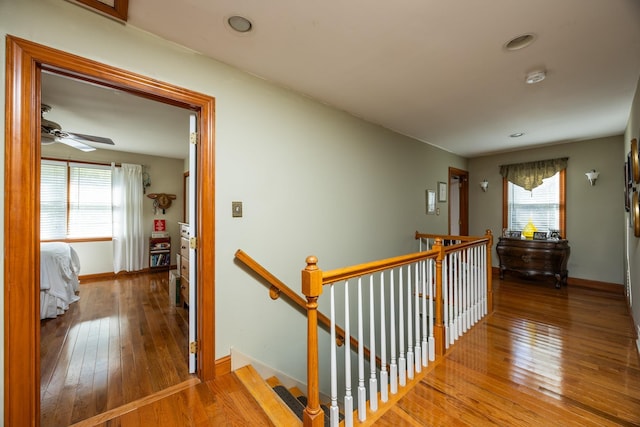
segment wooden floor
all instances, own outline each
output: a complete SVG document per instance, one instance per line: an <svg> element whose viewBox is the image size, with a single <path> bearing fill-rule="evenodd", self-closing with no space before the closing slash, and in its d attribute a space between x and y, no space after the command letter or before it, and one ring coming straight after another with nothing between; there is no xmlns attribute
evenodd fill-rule
<svg viewBox="0 0 640 427"><path fill-rule="evenodd" d="M426 371L421 382L372 424L379 426L624 426L640 425L640 362L635 345L631 322L623 295L577 287L555 289L553 283L495 280L495 310L457 342L444 359ZM145 425L180 426L217 426L272 425L238 385L234 374L228 374L208 384L198 384L118 416L91 425L128 427Z"/></svg>
<svg viewBox="0 0 640 427"><path fill-rule="evenodd" d="M489 425L514 426L640 426L640 365L631 322L623 296L571 286L556 291L551 283L495 281L495 312L460 340L444 360L435 366L419 384L376 422L375 426L479 426Z"/></svg>
<svg viewBox="0 0 640 427"><path fill-rule="evenodd" d="M80 299L61 317L41 321L41 427L66 426L152 394L189 379L187 360L188 334L188 310L169 306L168 293L168 272L129 276L116 280L89 282L80 286Z"/></svg>

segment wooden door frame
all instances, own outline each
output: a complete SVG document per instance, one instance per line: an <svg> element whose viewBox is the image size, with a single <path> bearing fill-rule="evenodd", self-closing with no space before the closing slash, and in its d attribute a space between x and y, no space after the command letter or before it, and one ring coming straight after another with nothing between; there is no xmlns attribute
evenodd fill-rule
<svg viewBox="0 0 640 427"><path fill-rule="evenodd" d="M40 118L40 75L44 69L128 92L161 102L190 109L199 113L200 118L197 183L198 218L197 233L199 255L197 259L198 283L197 289L198 313L197 325L198 347L197 376L204 381L215 378L215 324L214 251L215 247L214 206L215 199L214 140L215 98L205 95L9 35L6 41L4 240L4 425L36 426L40 425L40 356L39 276L40 268L39 240Z"/></svg>
<svg viewBox="0 0 640 427"><path fill-rule="evenodd" d="M468 177L469 175L468 171L451 167L449 167L448 178L448 182L450 185L452 177L456 176L461 177L460 181L459 202L459 217L461 222L460 235L468 235L469 231L469 217L468 213L469 209L469 181ZM451 234L451 199L449 196L448 211L448 233Z"/></svg>

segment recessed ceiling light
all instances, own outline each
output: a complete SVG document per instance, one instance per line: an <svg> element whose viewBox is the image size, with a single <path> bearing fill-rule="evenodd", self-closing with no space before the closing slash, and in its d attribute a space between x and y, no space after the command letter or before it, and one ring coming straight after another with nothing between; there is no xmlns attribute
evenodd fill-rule
<svg viewBox="0 0 640 427"><path fill-rule="evenodd" d="M510 138L516 138L520 137L524 135L524 133L520 132L516 132L518 133L514 133L508 136L512 137Z"/></svg>
<svg viewBox="0 0 640 427"><path fill-rule="evenodd" d="M237 15L229 17L227 21L230 27L236 31L241 33L245 33L251 31L252 27L252 23L247 18Z"/></svg>
<svg viewBox="0 0 640 427"><path fill-rule="evenodd" d="M530 45L535 39L535 35L531 33L520 35L516 37L505 43L504 48L509 51L513 51L521 49L526 47Z"/></svg>
<svg viewBox="0 0 640 427"><path fill-rule="evenodd" d="M544 70L537 70L535 71L530 72L526 75L525 82L528 84L533 84L538 83L545 79L546 77L546 71Z"/></svg>

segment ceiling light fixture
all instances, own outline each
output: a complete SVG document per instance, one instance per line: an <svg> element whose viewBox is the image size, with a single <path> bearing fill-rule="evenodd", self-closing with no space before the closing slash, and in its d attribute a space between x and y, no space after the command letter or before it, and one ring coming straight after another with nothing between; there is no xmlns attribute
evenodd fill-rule
<svg viewBox="0 0 640 427"><path fill-rule="evenodd" d="M538 83L542 81L546 78L546 71L544 70L537 70L535 71L530 72L526 75L525 82L528 84L534 84Z"/></svg>
<svg viewBox="0 0 640 427"><path fill-rule="evenodd" d="M241 33L246 33L252 30L252 23L247 18L237 15L229 17L227 21L230 27L234 30Z"/></svg>
<svg viewBox="0 0 640 427"><path fill-rule="evenodd" d="M525 134L521 132L517 132L517 133L510 134L509 136L512 138L516 138L520 137L524 135Z"/></svg>
<svg viewBox="0 0 640 427"><path fill-rule="evenodd" d="M515 37L509 41L504 45L505 50L512 51L518 50L526 47L530 45L535 39L535 35L531 33L520 35Z"/></svg>

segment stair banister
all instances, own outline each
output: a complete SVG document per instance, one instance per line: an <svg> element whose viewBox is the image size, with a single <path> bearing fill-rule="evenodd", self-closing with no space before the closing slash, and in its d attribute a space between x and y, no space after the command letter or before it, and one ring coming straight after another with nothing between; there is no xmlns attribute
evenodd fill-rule
<svg viewBox="0 0 640 427"><path fill-rule="evenodd" d="M445 256L444 247L442 244L442 238L436 238L432 249L438 252L435 262L436 276L435 315L434 333L435 339L435 351L437 356L442 356L444 353L444 349L445 329L443 324L442 309L443 305L442 288L442 262Z"/></svg>
<svg viewBox="0 0 640 427"><path fill-rule="evenodd" d="M317 266L317 257L310 256L306 258L307 265L302 272L302 292L306 296L307 322L307 347L308 351L307 358L307 404L303 412L303 422L305 427L324 427L324 413L320 406L319 397L318 329L318 298L322 293L323 282L322 279L322 273Z"/></svg>
<svg viewBox="0 0 640 427"><path fill-rule="evenodd" d="M277 299L281 293L284 293L290 300L303 309L306 309L306 301L290 288L272 274L260 264L243 251L239 249L235 252L235 257L268 282L271 286L270 295L273 299ZM345 337L349 335L339 326L335 324L336 341L340 347L345 341ZM325 327L330 331L331 325L330 319L318 310L317 314L319 323ZM358 340L352 336L349 336L350 345L353 350L358 349ZM364 345L364 355L369 358L370 352L368 347ZM379 358L377 358L377 363L380 363Z"/></svg>

